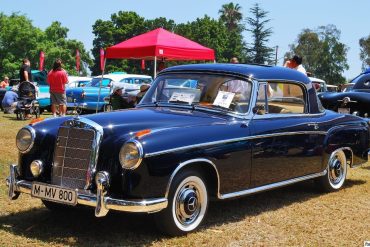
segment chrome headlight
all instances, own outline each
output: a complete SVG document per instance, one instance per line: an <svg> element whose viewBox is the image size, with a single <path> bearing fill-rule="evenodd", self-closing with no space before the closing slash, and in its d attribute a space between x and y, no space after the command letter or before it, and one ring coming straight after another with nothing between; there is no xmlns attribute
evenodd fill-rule
<svg viewBox="0 0 370 247"><path fill-rule="evenodd" d="M32 127L28 126L27 126L23 128L17 133L16 140L16 145L18 149L21 153L26 153L29 151L30 151L34 144L35 136L35 131Z"/></svg>
<svg viewBox="0 0 370 247"><path fill-rule="evenodd" d="M120 165L121 163L122 168L127 169L132 169L130 170L137 168L140 164L142 160L143 156L143 150L142 146L140 142L136 140L132 140L125 143L121 148L119 155Z"/></svg>

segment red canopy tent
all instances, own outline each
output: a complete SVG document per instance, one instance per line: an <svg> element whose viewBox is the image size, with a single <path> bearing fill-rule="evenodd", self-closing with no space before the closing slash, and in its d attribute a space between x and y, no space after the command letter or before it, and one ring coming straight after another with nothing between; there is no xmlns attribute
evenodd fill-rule
<svg viewBox="0 0 370 247"><path fill-rule="evenodd" d="M154 60L154 78L156 75L156 67L157 59L162 60L162 59L171 60L215 60L214 50L203 46L195 42L176 34L170 32L162 28L158 28L149 32L139 35L120 43L106 49L106 58L115 59L121 58L134 59Z"/></svg>

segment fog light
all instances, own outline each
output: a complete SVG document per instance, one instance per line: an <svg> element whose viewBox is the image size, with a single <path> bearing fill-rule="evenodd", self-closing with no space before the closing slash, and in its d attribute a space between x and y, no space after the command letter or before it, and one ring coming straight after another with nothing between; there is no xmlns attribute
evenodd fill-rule
<svg viewBox="0 0 370 247"><path fill-rule="evenodd" d="M33 162L32 160L32 164L31 162L30 168L32 175L36 178L42 173L44 168L43 168L44 166L42 161L38 160L34 160Z"/></svg>

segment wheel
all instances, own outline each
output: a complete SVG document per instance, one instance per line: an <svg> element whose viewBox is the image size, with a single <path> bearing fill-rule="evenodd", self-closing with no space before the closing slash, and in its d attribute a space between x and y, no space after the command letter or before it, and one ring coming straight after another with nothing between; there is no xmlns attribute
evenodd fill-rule
<svg viewBox="0 0 370 247"><path fill-rule="evenodd" d="M21 120L25 120L25 112L23 111L19 111L19 119Z"/></svg>
<svg viewBox="0 0 370 247"><path fill-rule="evenodd" d="M38 118L40 117L40 108L39 107L35 107L34 110L35 117Z"/></svg>
<svg viewBox="0 0 370 247"><path fill-rule="evenodd" d="M330 192L339 190L343 185L345 181L347 173L347 162L346 157L343 151L342 150L338 150L331 154L331 155L328 162L327 169L327 174L324 176L320 177L317 181L320 189L324 190L322 191Z"/></svg>
<svg viewBox="0 0 370 247"><path fill-rule="evenodd" d="M172 236L178 236L186 234L197 229L202 222L206 214L208 205L208 196L206 184L201 175L197 172L188 170L181 173L176 176L171 184L168 197L168 207L155 215L155 221L159 229L163 231L163 232Z"/></svg>

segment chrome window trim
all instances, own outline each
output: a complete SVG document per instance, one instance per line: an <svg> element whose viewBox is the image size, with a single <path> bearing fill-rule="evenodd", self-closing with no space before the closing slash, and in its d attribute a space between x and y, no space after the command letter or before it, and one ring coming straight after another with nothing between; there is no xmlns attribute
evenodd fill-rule
<svg viewBox="0 0 370 247"><path fill-rule="evenodd" d="M170 187L174 178L181 169L188 165L201 162L206 163L207 163L212 166L216 173L217 177L217 196L219 199L220 181L219 174L216 166L213 162L207 159L203 158L198 158L196 159L188 160L179 164L176 168L172 173L170 177L169 181L166 188L165 198L167 199L169 194Z"/></svg>
<svg viewBox="0 0 370 247"><path fill-rule="evenodd" d="M297 131L295 132L286 132L270 134L258 135L246 137L237 138L222 140L210 142L196 144L184 146L179 147L150 153L146 153L144 157L146 158L164 154L172 152L174 152L187 149L196 148L215 145L228 143L232 142L236 142L250 140L280 136L299 135L309 134L313 134L326 135L328 131Z"/></svg>
<svg viewBox="0 0 370 247"><path fill-rule="evenodd" d="M101 126L95 122L86 118L81 118L77 116L72 119L66 121L60 126L71 127L89 129L91 129L95 131L95 140L92 145L90 161L87 171L86 184L84 189L89 189L91 186L93 182L96 171L96 167L98 162L99 155L100 145L102 141L104 132L102 126Z"/></svg>
<svg viewBox="0 0 370 247"><path fill-rule="evenodd" d="M266 80L260 79L257 80L258 83L257 92L259 88L259 84L264 83L274 82L275 83L281 83L297 85L301 88L303 89L304 94L305 98L305 102L304 113L289 114L285 114L285 116L305 115L306 116L311 113L311 108L310 110L311 104L309 97L308 91L311 87L312 88L311 84L307 84L299 81L275 79ZM273 113L267 113L263 115L267 115L272 114L277 115L281 115L283 114ZM254 105L256 105L257 101L257 96L256 98L256 102L255 100Z"/></svg>
<svg viewBox="0 0 370 247"><path fill-rule="evenodd" d="M24 127L21 129L26 129L30 132L32 141L30 145L27 149L23 151L19 150L19 149L17 146L18 151L23 154L27 153L33 148L35 141L36 136L36 132L35 129L28 125ZM18 136L18 133L17 134Z"/></svg>

